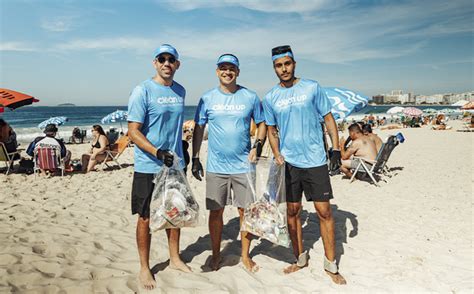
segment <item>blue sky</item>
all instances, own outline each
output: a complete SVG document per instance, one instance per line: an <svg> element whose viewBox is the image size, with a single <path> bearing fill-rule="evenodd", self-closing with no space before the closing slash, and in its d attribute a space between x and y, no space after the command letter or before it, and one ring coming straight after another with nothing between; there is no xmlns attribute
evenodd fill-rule
<svg viewBox="0 0 474 294"><path fill-rule="evenodd" d="M230 52L238 56L242 65L239 83L256 91L261 97L277 82L270 59L271 47L288 44L292 46L297 62L297 76L314 79L323 85L349 88L370 96L396 89L422 94L473 91L473 54L474 10L472 0L450 1L351 1L347 0L239 1L232 0L196 1L131 1L95 1L89 0L71 1L0 0L0 87L23 91L41 99L40 106L69 102L79 105L126 105L130 91L141 81L154 75L154 70L151 64L153 50L162 43L171 43L180 51L182 64L175 77L187 90L186 104L195 105L202 93L218 84L215 74L215 61L220 54Z"/></svg>

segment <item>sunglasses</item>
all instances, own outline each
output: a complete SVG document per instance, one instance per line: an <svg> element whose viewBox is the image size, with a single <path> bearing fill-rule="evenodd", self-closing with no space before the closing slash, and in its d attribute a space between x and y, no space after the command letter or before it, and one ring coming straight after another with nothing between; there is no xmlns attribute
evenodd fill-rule
<svg viewBox="0 0 474 294"><path fill-rule="evenodd" d="M164 64L167 60L170 64L174 64L176 62L176 58L172 56L171 56L167 58L163 56L158 56L157 59L159 63Z"/></svg>

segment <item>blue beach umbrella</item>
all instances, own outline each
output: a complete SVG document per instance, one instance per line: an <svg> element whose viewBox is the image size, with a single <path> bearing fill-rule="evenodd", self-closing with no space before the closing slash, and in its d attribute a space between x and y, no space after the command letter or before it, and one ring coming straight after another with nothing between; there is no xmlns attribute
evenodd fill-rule
<svg viewBox="0 0 474 294"><path fill-rule="evenodd" d="M126 121L128 116L128 112L126 111L121 110L117 110L107 115L101 119L101 123L104 124L119 122L122 129L122 121Z"/></svg>
<svg viewBox="0 0 474 294"><path fill-rule="evenodd" d="M49 124L54 124L57 126L59 126L65 124L68 120L68 118L63 116L59 116L61 117L52 117L42 122L38 125L38 128L43 129Z"/></svg>
<svg viewBox="0 0 474 294"><path fill-rule="evenodd" d="M350 90L338 87L326 87L322 89L326 92L326 93L332 105L331 111L335 119L335 120L344 119L352 113L360 110L367 106L368 102L368 97Z"/></svg>

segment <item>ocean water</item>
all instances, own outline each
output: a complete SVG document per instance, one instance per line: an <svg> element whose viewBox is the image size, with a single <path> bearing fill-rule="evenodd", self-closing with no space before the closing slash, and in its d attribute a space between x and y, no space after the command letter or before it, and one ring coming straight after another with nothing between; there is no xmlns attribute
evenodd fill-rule
<svg viewBox="0 0 474 294"><path fill-rule="evenodd" d="M120 130L121 128L125 133L127 129L127 121L108 124L101 124L101 119L107 115L117 110L127 110L127 106L84 106L62 107L29 106L16 109L12 111L5 107L5 113L0 113L0 117L6 120L13 128L17 134L17 141L24 143L30 142L38 136L43 135L42 131L37 126L43 121L52 117L59 116L65 116L69 120L63 125L58 127L59 130L58 135L67 141L71 135L74 127L78 127L87 130L87 135L90 136L91 125L100 124L106 132L109 128L114 127ZM193 119L195 114L196 106L185 106L185 113L184 111L185 120Z"/></svg>
<svg viewBox="0 0 474 294"><path fill-rule="evenodd" d="M127 106L83 106L63 107L25 106L12 111L5 107L5 113L0 113L0 117L6 120L14 129L17 134L19 142L27 143L33 140L34 138L43 134L37 125L48 118L58 116L65 116L69 119L65 124L59 127L59 136L67 140L71 135L73 128L77 126L82 129L86 129L89 137L91 126L95 124L101 124L101 119L108 114L117 110L127 110ZM370 113L381 116L387 116L386 111L395 105L387 105L373 106L369 105L360 111L351 115L351 117L357 120ZM185 106L185 110L184 114L185 120L193 119L195 114L196 106ZM118 121L117 123L102 125L106 131L111 127L114 127L126 131L127 123L123 121L121 125ZM430 108L439 109L448 108L457 109L457 107L424 105L423 107L419 105L415 107L422 109Z"/></svg>

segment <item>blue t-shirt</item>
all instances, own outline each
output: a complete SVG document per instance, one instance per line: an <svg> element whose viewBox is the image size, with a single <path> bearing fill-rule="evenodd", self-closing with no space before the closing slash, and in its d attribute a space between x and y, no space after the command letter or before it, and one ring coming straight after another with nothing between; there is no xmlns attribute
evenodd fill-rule
<svg viewBox="0 0 474 294"><path fill-rule="evenodd" d="M277 126L279 131L280 143L280 151L287 162L294 166L301 168L308 168L321 166L326 164L326 157L320 118L328 114L331 109L331 104L324 91L316 81L304 79L300 79L292 88L285 88L277 85L270 90L263 99L263 106L266 124L270 126Z"/></svg>
<svg viewBox="0 0 474 294"><path fill-rule="evenodd" d="M183 157L182 140L182 130L185 94L185 89L175 81L171 86L164 86L156 82L152 79L148 79L137 86L132 92L129 99L128 110L128 121L133 122L138 122L142 124L141 131L148 140L152 144L157 148L163 150L170 150L177 156L182 159ZM159 172L164 162L157 159L154 154L150 154L135 145L134 152L135 163L134 168L136 172L151 174ZM184 169L184 164L181 159L180 165Z"/></svg>
<svg viewBox="0 0 474 294"><path fill-rule="evenodd" d="M250 132L251 118L258 124L264 121L263 111L260 100L254 91L241 87L234 93L227 94L222 92L219 87L214 88L203 95L200 100L196 111L195 120L196 124L203 125L209 122L208 148L207 171L212 173L231 174L246 173L248 169L248 156L251 146Z"/></svg>

